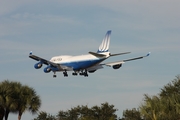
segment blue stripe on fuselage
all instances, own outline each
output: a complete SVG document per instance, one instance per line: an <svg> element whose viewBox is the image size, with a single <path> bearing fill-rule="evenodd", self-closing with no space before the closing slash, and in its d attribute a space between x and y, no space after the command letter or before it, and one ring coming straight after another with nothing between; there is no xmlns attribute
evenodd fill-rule
<svg viewBox="0 0 180 120"><path fill-rule="evenodd" d="M61 65L66 66L72 68L73 68L74 71L78 71L84 69L85 69L99 63L103 61L104 60L106 59L97 59L95 60L91 60L81 61L77 61L65 63L61 63ZM53 69L57 71L59 70Z"/></svg>

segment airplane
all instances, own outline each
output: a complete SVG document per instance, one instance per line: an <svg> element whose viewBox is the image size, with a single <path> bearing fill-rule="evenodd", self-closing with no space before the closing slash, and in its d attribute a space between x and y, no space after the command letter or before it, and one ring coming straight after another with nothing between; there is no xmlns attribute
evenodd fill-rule
<svg viewBox="0 0 180 120"><path fill-rule="evenodd" d="M150 55L150 51L147 55L129 59L113 62L106 63L102 63L102 62L110 57L120 55L128 54L131 52L126 52L114 54L111 54L109 51L110 40L111 30L108 30L102 42L99 47L97 52L89 52L88 54L84 55L73 56L67 55L55 56L48 60L45 59L32 54L32 50L29 54L29 58L31 58L39 62L34 65L35 70L36 69L39 69L44 65L42 64L47 65L44 69L45 74L46 73L53 72L53 77L56 77L56 72L63 72L64 77L68 77L68 75L67 71L73 71L72 74L73 76L77 76L78 74L82 76L88 77L88 72L90 73L94 73L96 70L104 68L103 66L108 66L113 68L114 69L118 69L123 66L121 65L124 63L130 61L141 59Z"/></svg>

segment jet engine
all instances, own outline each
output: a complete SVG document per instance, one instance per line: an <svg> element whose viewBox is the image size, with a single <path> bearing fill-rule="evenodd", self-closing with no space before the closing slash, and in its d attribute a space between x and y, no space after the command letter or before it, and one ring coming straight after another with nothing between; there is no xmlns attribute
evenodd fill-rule
<svg viewBox="0 0 180 120"><path fill-rule="evenodd" d="M88 71L89 73L93 73L97 70L90 70L92 71Z"/></svg>
<svg viewBox="0 0 180 120"><path fill-rule="evenodd" d="M118 65L113 65L113 69L120 69L118 68L122 67L122 64L116 64Z"/></svg>
<svg viewBox="0 0 180 120"><path fill-rule="evenodd" d="M42 67L42 63L40 61L38 64L37 62L34 66L35 69L40 69Z"/></svg>
<svg viewBox="0 0 180 120"><path fill-rule="evenodd" d="M47 73L51 72L51 68L49 66L44 68L44 72Z"/></svg>

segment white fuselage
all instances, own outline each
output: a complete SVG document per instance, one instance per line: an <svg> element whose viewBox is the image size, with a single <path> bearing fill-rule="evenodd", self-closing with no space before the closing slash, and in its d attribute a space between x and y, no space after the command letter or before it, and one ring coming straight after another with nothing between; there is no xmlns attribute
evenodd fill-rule
<svg viewBox="0 0 180 120"><path fill-rule="evenodd" d="M102 57L98 57L96 56L91 54L81 55L75 56L71 56L65 55L52 57L50 61L54 63L55 63L67 66L73 68L73 70L77 70L78 71L82 69L87 69L85 68L91 67L97 64L98 64L109 57L109 52L106 52L101 54L106 55Z"/></svg>

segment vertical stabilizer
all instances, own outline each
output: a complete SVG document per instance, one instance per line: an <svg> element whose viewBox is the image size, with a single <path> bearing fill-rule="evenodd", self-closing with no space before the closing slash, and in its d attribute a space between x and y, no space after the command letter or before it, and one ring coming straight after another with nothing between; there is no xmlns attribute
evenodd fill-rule
<svg viewBox="0 0 180 120"><path fill-rule="evenodd" d="M103 40L100 46L99 47L98 51L97 52L97 53L108 52L110 43L110 38L111 30L107 31L107 32L104 39Z"/></svg>

